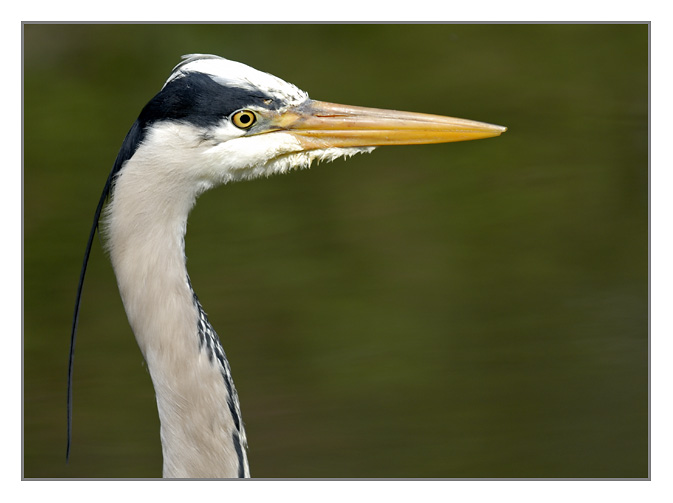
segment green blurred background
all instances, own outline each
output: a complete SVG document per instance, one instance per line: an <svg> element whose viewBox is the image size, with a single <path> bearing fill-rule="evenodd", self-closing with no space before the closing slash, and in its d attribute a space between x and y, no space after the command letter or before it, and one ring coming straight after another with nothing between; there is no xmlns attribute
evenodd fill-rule
<svg viewBox="0 0 673 503"><path fill-rule="evenodd" d="M73 446L70 464L65 466L67 364L71 316L84 247L96 203L122 140L143 105L156 93L183 53L217 53L282 77L308 91L313 98L342 103L452 115L505 125L510 129L501 138L445 145L381 148L370 154L276 177L219 188L202 196L191 216L186 242L192 283L221 338L233 369L249 437L251 470L258 477L648 477L648 25L24 25L24 477L157 477L162 474L159 426L150 378L125 317L109 262L96 239L85 286L76 359Z"/></svg>

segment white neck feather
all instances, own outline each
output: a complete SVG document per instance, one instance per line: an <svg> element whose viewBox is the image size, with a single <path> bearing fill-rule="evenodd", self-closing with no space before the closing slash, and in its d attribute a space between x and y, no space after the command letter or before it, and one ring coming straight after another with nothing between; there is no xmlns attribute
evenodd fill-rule
<svg viewBox="0 0 673 503"><path fill-rule="evenodd" d="M238 477L241 473L249 477L245 449L245 434L241 425L238 432L231 410L231 399L223 375L223 369L206 349L200 347L198 330L199 314L187 276L184 252L184 238L188 214L198 195L209 186L203 183L187 183L188 169L171 163L170 152L159 153L143 144L126 164L117 178L104 223L109 252L128 319L147 363L155 389L160 420L165 477Z"/></svg>

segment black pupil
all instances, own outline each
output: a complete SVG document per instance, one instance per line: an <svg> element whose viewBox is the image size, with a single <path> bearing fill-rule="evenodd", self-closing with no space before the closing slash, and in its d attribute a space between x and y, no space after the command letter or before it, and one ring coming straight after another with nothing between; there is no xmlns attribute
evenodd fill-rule
<svg viewBox="0 0 673 503"><path fill-rule="evenodd" d="M249 114L242 114L239 119L242 124L248 124L251 120L251 118Z"/></svg>

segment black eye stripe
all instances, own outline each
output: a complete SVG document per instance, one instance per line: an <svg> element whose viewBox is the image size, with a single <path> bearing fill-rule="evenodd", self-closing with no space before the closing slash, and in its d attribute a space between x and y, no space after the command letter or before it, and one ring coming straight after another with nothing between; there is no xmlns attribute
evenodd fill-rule
<svg viewBox="0 0 673 503"><path fill-rule="evenodd" d="M164 87L146 106L141 113L138 122L142 131L155 122L166 120L180 121L207 128L218 125L223 117L231 117L235 112L245 110L252 105L272 109L277 109L283 104L274 100L269 96L258 90L224 86L214 80L208 75L197 72L190 72L181 77L170 81ZM257 120L253 113L253 124Z"/></svg>

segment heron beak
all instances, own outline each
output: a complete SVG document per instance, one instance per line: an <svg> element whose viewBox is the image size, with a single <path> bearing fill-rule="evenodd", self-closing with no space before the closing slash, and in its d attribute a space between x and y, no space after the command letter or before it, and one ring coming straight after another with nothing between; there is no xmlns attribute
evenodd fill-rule
<svg viewBox="0 0 673 503"><path fill-rule="evenodd" d="M452 142L487 138L497 136L506 131L506 127L457 118L426 114L352 106L310 100L303 104L286 111L272 121L272 127L293 134L306 150L321 149L333 147L358 147L392 145L407 145Z"/></svg>

